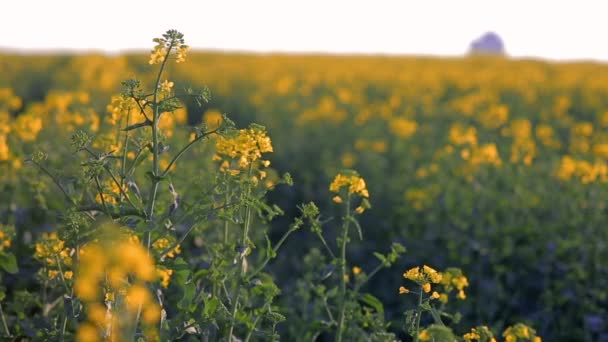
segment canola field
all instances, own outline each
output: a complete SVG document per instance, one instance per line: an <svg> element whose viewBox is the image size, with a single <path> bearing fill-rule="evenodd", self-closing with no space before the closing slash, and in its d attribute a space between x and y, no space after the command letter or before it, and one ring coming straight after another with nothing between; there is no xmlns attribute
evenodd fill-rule
<svg viewBox="0 0 608 342"><path fill-rule="evenodd" d="M599 341L608 338L608 65L585 63L555 63L487 57L447 58L352 56L222 54L189 51L185 63L167 65L166 76L156 78L162 55L154 63L144 54L113 56L89 55L0 55L0 241L2 336L35 340L142 338L149 340L279 340L431 340L445 335L445 341L557 341ZM92 239L109 221L129 231L107 233L108 239ZM379 267L374 252L387 253L386 267ZM199 139L202 143L182 152L181 147ZM250 286L256 276L269 285ZM440 324L433 314L446 311ZM140 83L120 83L136 76ZM337 284L334 291L324 280Z"/></svg>

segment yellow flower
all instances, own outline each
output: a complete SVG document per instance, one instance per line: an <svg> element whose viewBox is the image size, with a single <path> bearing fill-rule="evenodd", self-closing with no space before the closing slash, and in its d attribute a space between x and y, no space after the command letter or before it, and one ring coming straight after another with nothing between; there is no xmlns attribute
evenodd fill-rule
<svg viewBox="0 0 608 342"><path fill-rule="evenodd" d="M356 266L354 266L352 270L353 274L356 276L360 274L361 272L361 268Z"/></svg>
<svg viewBox="0 0 608 342"><path fill-rule="evenodd" d="M165 80L159 85L161 93L170 93L174 84L175 83L167 80Z"/></svg>
<svg viewBox="0 0 608 342"><path fill-rule="evenodd" d="M154 324L160 320L161 311L160 310L159 306L155 304L150 305L146 306L143 312L143 321L148 324Z"/></svg>
<svg viewBox="0 0 608 342"><path fill-rule="evenodd" d="M431 296L432 299L438 299L440 298L440 294L436 291L433 291L432 295Z"/></svg>
<svg viewBox="0 0 608 342"><path fill-rule="evenodd" d="M97 323L98 325L102 325L106 320L106 316L107 310L102 304L96 303L92 303L87 309L87 315L89 319L89 321Z"/></svg>
<svg viewBox="0 0 608 342"><path fill-rule="evenodd" d="M151 53L150 57L149 62L150 65L155 64L159 64L163 62L167 53L166 49L164 48L164 44L159 44L155 46Z"/></svg>
<svg viewBox="0 0 608 342"><path fill-rule="evenodd" d="M430 283L426 283L422 285L422 288L425 293L427 293L431 291L431 285Z"/></svg>
<svg viewBox="0 0 608 342"><path fill-rule="evenodd" d="M181 63L185 61L187 53L189 49L189 46L185 45L181 45L177 50L176 55L176 63Z"/></svg>
<svg viewBox="0 0 608 342"><path fill-rule="evenodd" d="M244 170L248 168L251 163L261 158L263 153L273 152L273 149L270 137L267 136L266 131L261 127L253 125L250 129L240 129L235 136L228 137L224 136L220 136L216 143L216 149L217 155L222 156L227 159L222 162L221 171L225 172L230 170L230 160L237 165L240 170ZM264 161L262 164L266 164Z"/></svg>
<svg viewBox="0 0 608 342"><path fill-rule="evenodd" d="M399 294L406 294L410 292L410 290L402 286L400 287L399 288Z"/></svg>
<svg viewBox="0 0 608 342"><path fill-rule="evenodd" d="M79 325L78 330L76 336L76 341L81 342L95 342L100 340L99 335L96 328L93 324L88 323L84 323Z"/></svg>
<svg viewBox="0 0 608 342"><path fill-rule="evenodd" d="M358 206L357 208L356 206L355 212L358 214L362 214L365 210L366 209L362 206Z"/></svg>
<svg viewBox="0 0 608 342"><path fill-rule="evenodd" d="M421 330L418 336L418 339L421 341L429 341L431 340L431 336L427 329Z"/></svg>
<svg viewBox="0 0 608 342"><path fill-rule="evenodd" d="M98 288L96 282L97 279L89 279L81 276L75 284L75 293L81 300L86 301L92 301L96 299L97 293Z"/></svg>
<svg viewBox="0 0 608 342"><path fill-rule="evenodd" d="M170 285L169 284L170 278L173 273L173 270L169 269L162 269L158 268L157 271L158 277L162 278L161 279L161 285L166 288Z"/></svg>
<svg viewBox="0 0 608 342"><path fill-rule="evenodd" d="M71 271L68 271L64 272L64 278L67 279L72 279L73 277L73 272Z"/></svg>
<svg viewBox="0 0 608 342"><path fill-rule="evenodd" d="M130 287L127 291L127 307L130 311L135 312L139 309L140 306L143 306L149 302L151 298L149 291L147 288L141 285L135 285Z"/></svg>
<svg viewBox="0 0 608 342"><path fill-rule="evenodd" d="M114 292L106 292L104 298L106 302L111 302L115 301L115 297Z"/></svg>
<svg viewBox="0 0 608 342"><path fill-rule="evenodd" d="M341 197L339 196L334 196L332 199L333 202L338 203L343 203L343 201Z"/></svg>
<svg viewBox="0 0 608 342"><path fill-rule="evenodd" d="M347 187L349 194L353 194L358 195L365 198L369 198L369 193L366 187L366 184L363 178L362 178L356 174L350 175L344 175L339 173L335 177L329 187L329 191L336 193L340 192L340 188Z"/></svg>

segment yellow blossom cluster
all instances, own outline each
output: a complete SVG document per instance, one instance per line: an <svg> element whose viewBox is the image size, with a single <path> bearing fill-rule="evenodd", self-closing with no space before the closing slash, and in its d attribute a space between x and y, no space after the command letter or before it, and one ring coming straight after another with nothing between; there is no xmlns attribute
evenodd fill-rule
<svg viewBox="0 0 608 342"><path fill-rule="evenodd" d="M422 287L422 289L425 293L429 293L431 290L431 283L436 284L440 283L442 279L443 275L439 272L432 268L426 265L420 267L415 267L410 269L403 274L403 277L416 283ZM400 293L407 293L400 289ZM439 294L432 296L439 298Z"/></svg>
<svg viewBox="0 0 608 342"><path fill-rule="evenodd" d="M561 143L555 135L555 130L550 125L546 124L540 124L536 126L535 133L538 140L544 145L553 149L557 149L561 147Z"/></svg>
<svg viewBox="0 0 608 342"><path fill-rule="evenodd" d="M213 129L217 128L223 121L223 117L221 112L215 109L211 109L206 111L203 115L203 122L208 128Z"/></svg>
<svg viewBox="0 0 608 342"><path fill-rule="evenodd" d="M479 112L481 113L477 120L486 128L489 129L495 129L500 127L508 121L509 117L509 107L505 104L493 104L485 111Z"/></svg>
<svg viewBox="0 0 608 342"><path fill-rule="evenodd" d="M354 195L360 196L363 200L355 209L356 214L362 214L367 209L371 207L368 200L369 196L369 192L366 186L364 179L354 172L350 171L349 174L338 173L330 185L328 190L339 195L333 196L332 201L336 203L343 203L343 199L340 195L341 190L345 188L349 196Z"/></svg>
<svg viewBox="0 0 608 342"><path fill-rule="evenodd" d="M72 248L66 247L65 241L61 240L56 232L50 233L43 233L39 242L35 244L35 252L34 257L44 264L43 270L49 279L54 279L60 276L65 279L71 279L73 276L73 272L71 268L73 264L73 255L76 251Z"/></svg>
<svg viewBox="0 0 608 342"><path fill-rule="evenodd" d="M537 336L535 330L522 323L519 323L514 325L507 328L502 334L505 342L542 342L541 337Z"/></svg>
<svg viewBox="0 0 608 342"><path fill-rule="evenodd" d="M464 342L472 342L476 341L487 342L496 342L496 340L493 335L493 334L487 326L477 326L479 327L472 328L471 331L463 335Z"/></svg>
<svg viewBox="0 0 608 342"><path fill-rule="evenodd" d="M9 112L20 108L22 104L21 99L17 96L15 96L12 89L8 88L0 88L0 161L7 161L11 159L10 150L8 143L8 135L11 131L11 115Z"/></svg>
<svg viewBox="0 0 608 342"><path fill-rule="evenodd" d="M75 293L85 305L85 310L89 321L80 325L77 335L77 341L87 341L94 336L96 341L101 336L111 340L117 339L122 328L134 321L137 316L141 315L141 320L145 326L151 326L160 320L161 309L145 283L155 281L160 274L155 266L153 258L141 244L136 236L132 235L126 238L91 243L81 248L78 276L75 285Z"/></svg>
<svg viewBox="0 0 608 342"><path fill-rule="evenodd" d="M169 239L165 238L160 238L153 243L152 246L153 249L158 252L162 252L171 246L172 244ZM180 245L178 245L166 254L166 257L173 258L177 255L181 253L181 249Z"/></svg>
<svg viewBox="0 0 608 342"><path fill-rule="evenodd" d="M532 161L536 157L537 151L536 145L532 135L532 123L527 119L516 119L511 122L510 127L503 129L503 135L512 137L513 141L511 145L511 151L510 162L515 163L522 161L527 166L531 165Z"/></svg>
<svg viewBox="0 0 608 342"><path fill-rule="evenodd" d="M159 84L159 87L161 94L167 95L170 94L174 85L174 82L167 80L165 80Z"/></svg>
<svg viewBox="0 0 608 342"><path fill-rule="evenodd" d="M36 113L26 113L21 115L20 115L14 120L13 127L15 132L20 139L27 142L32 142L36 140L39 134L43 127L43 118Z"/></svg>
<svg viewBox="0 0 608 342"><path fill-rule="evenodd" d="M157 38L153 41L157 43L152 50L150 55L149 64L161 64L170 53L169 49L175 50L176 63L180 63L185 62L187 54L189 50L189 46L185 45L178 41L173 41L170 46L167 40L161 38Z"/></svg>
<svg viewBox="0 0 608 342"><path fill-rule="evenodd" d="M497 147L494 143L490 143L479 146L475 146L470 149L465 148L461 151L461 155L462 159L469 161L471 165L476 165L487 164L496 166L500 166L502 163Z"/></svg>
<svg viewBox="0 0 608 342"><path fill-rule="evenodd" d="M0 88L0 111L13 111L17 110L22 107L23 102L21 98L14 93L13 89L5 87Z"/></svg>
<svg viewBox="0 0 608 342"><path fill-rule="evenodd" d="M238 130L237 134L230 136L220 136L216 143L216 154L213 158L214 160L221 161L220 170L233 175L238 175L242 171L250 168L255 161L261 160L260 164L265 167L271 165L269 161L261 159L263 153L273 152L273 148L271 140L267 135L265 129L259 126L252 126L251 128ZM258 176L254 176L254 183L266 177L266 172L260 170Z"/></svg>
<svg viewBox="0 0 608 342"><path fill-rule="evenodd" d="M5 134L0 133L0 161L6 161L10 159L10 150L7 142L7 138Z"/></svg>
<svg viewBox="0 0 608 342"><path fill-rule="evenodd" d="M119 203L122 196L122 192L126 193L129 190L126 184L122 184L122 191L118 184L114 180L110 179L102 184L103 193L97 192L95 199L96 199L97 203L104 204L102 203L110 204L114 205Z"/></svg>
<svg viewBox="0 0 608 342"><path fill-rule="evenodd" d="M591 162L584 160L576 159L570 156L563 156L558 169L557 170L556 175L559 179L568 180L575 178L579 179L581 183L585 184L597 181L605 182L608 181L608 165L602 161Z"/></svg>
<svg viewBox="0 0 608 342"><path fill-rule="evenodd" d="M449 138L450 142L456 145L461 145L468 144L472 146L477 145L477 131L475 127L469 126L464 126L460 124L455 124L450 127L449 133Z"/></svg>
<svg viewBox="0 0 608 342"><path fill-rule="evenodd" d="M464 290L464 288L469 286L468 279L463 274L461 270L456 268L449 268L442 272L442 278L440 283L442 284L446 293L450 292L453 290L457 290L457 298L464 300L466 297ZM447 295L445 298L445 302L447 302Z"/></svg>
<svg viewBox="0 0 608 342"><path fill-rule="evenodd" d="M12 231L13 230L8 227L1 224L0 225L0 252L1 252L6 248L10 248L12 244L11 236Z"/></svg>
<svg viewBox="0 0 608 342"><path fill-rule="evenodd" d="M345 187L347 188L348 194L358 195L365 198L369 198L369 192L366 187L366 184L363 178L358 175L354 174L350 175L345 175L338 173L330 185L329 188L330 192L339 193L342 188Z"/></svg>
<svg viewBox="0 0 608 342"><path fill-rule="evenodd" d="M128 97L124 95L116 95L111 97L111 102L107 105L106 109L110 116L108 116L106 120L109 124L114 125L121 124L122 119L128 117L128 113L132 111L135 113L138 113L133 109L137 108L137 102L132 98ZM135 122L135 118L132 114L128 122L124 125L129 125Z"/></svg>
<svg viewBox="0 0 608 342"><path fill-rule="evenodd" d="M402 139L405 139L410 137L416 133L418 126L417 122L406 118L393 118L389 123L389 127L391 132L396 136Z"/></svg>

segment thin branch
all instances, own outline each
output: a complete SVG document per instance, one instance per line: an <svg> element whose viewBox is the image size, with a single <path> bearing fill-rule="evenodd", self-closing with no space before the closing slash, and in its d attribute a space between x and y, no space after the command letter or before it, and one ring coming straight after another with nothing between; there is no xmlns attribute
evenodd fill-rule
<svg viewBox="0 0 608 342"><path fill-rule="evenodd" d="M145 120L147 121L145 121L128 126L122 129L122 131L128 131L136 129L142 127L148 126L152 126L153 124L153 122L148 119Z"/></svg>
<svg viewBox="0 0 608 342"><path fill-rule="evenodd" d="M126 209L122 209L117 212L113 213L110 213L111 217L114 218L118 218L126 216L137 216L143 218L145 218L145 216L142 212L138 210ZM86 206L81 206L76 208L77 211L81 212L94 211L101 212L105 212L104 208L98 205L90 205Z"/></svg>
<svg viewBox="0 0 608 342"><path fill-rule="evenodd" d="M299 228L290 228L281 238L277 243L272 249L273 253L274 255L275 253L275 256L279 249L290 234L297 230ZM265 267L272 258L267 254L265 259L262 264L249 275L248 274L247 280L250 280L265 268Z"/></svg>
<svg viewBox="0 0 608 342"><path fill-rule="evenodd" d="M218 132L220 128L218 128L211 131L206 132L197 137L182 148L172 159L161 175L161 177L165 176L176 161L195 143L200 140L210 135Z"/></svg>
<svg viewBox="0 0 608 342"><path fill-rule="evenodd" d="M70 196L67 192L65 188L64 188L56 177L45 167L36 161L30 160L33 163L46 174L50 177L57 186L62 192L70 203L74 205L77 203L70 197Z"/></svg>

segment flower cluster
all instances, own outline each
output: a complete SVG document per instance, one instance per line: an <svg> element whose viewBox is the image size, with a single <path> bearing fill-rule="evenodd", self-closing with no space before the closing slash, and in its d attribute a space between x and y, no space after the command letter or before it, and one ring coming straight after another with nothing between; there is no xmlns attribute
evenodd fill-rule
<svg viewBox="0 0 608 342"><path fill-rule="evenodd" d="M132 235L126 238L91 243L81 248L78 276L75 286L75 293L85 305L88 322L80 325L78 333L78 341L84 341L93 336L100 334L109 339L117 338L114 331L120 331L127 322L134 322L136 317L140 317L145 326L151 326L160 320L161 309L145 284L155 280L158 276L154 261L151 256L141 244L136 236Z"/></svg>
<svg viewBox="0 0 608 342"><path fill-rule="evenodd" d="M599 160L592 162L586 160L576 159L567 155L562 157L559 167L556 173L557 177L562 180L569 180L573 178L578 178L581 183L585 184L597 181L605 182L608 181L608 167L603 161Z"/></svg>
<svg viewBox="0 0 608 342"><path fill-rule="evenodd" d="M432 268L426 265L422 267L416 267L412 268L403 274L403 277L417 283L419 285L420 285L425 293L429 293L431 290L431 283L437 284L441 282L443 275L439 272ZM406 288L402 287L399 290L400 293L407 293L409 292ZM439 298L439 294L433 293L433 297Z"/></svg>
<svg viewBox="0 0 608 342"><path fill-rule="evenodd" d="M50 279L54 279L60 276L64 279L71 279L73 276L73 271L70 270L73 264L73 255L75 252L74 248L65 247L65 242L59 238L57 233L53 232L54 233L43 233L41 241L35 244L35 252L34 257L44 264L43 272L45 272L45 276Z"/></svg>
<svg viewBox="0 0 608 342"><path fill-rule="evenodd" d="M129 112L137 107L137 104L133 98L128 97L124 95L116 95L111 97L111 102L107 105L106 110L111 114L106 120L109 124L114 125L120 124L123 118L125 118ZM130 122L125 124L128 125L132 123ZM135 121L134 118L129 121Z"/></svg>
<svg viewBox="0 0 608 342"><path fill-rule="evenodd" d="M172 245L172 243L166 238L160 238L153 243L152 246L153 249L158 252L161 253ZM180 245L178 245L170 251L166 253L166 257L173 258L177 255L181 253L181 249Z"/></svg>
<svg viewBox="0 0 608 342"><path fill-rule="evenodd" d="M14 231L13 231L12 227L8 227L1 224L0 225L0 252L1 252L6 248L10 248L12 244L12 236Z"/></svg>
<svg viewBox="0 0 608 342"><path fill-rule="evenodd" d="M522 323L519 323L514 325L507 328L502 334L506 342L524 342L522 341L531 342L542 342L541 337L537 336L535 330Z"/></svg>
<svg viewBox="0 0 608 342"><path fill-rule="evenodd" d="M371 207L371 206L368 200L369 196L369 192L366 186L365 180L355 172L349 170L348 173L338 173L332 182L329 187L330 191L338 194L333 197L332 201L336 203L343 203L343 199L340 195L342 188L346 189L348 196L353 195L359 196L363 199L360 205L355 208L355 212L358 214L362 214L367 209Z"/></svg>
<svg viewBox="0 0 608 342"><path fill-rule="evenodd" d="M166 95L170 94L174 85L174 82L166 80L163 81L163 82L159 84L159 89L161 93L162 94Z"/></svg>
<svg viewBox="0 0 608 342"><path fill-rule="evenodd" d="M490 329L486 326L477 326L479 327L472 328L470 332L463 335L464 342L471 342L475 341L484 342L497 342L493 334Z"/></svg>
<svg viewBox="0 0 608 342"><path fill-rule="evenodd" d="M129 190L126 184L122 184L122 191L118 184L114 180L110 180L103 184L102 185L102 189L103 193L100 194L99 191L96 195L96 201L101 204L103 203L117 205L120 201L121 193L125 193Z"/></svg>
<svg viewBox="0 0 608 342"><path fill-rule="evenodd" d="M182 34L174 30L170 30L160 38L156 38L153 40L156 44L151 53L149 61L149 64L159 64L165 61L165 59L171 54L171 50L174 50L174 52L176 63L180 63L185 62L186 56L190 46L184 45L183 34Z"/></svg>
<svg viewBox="0 0 608 342"><path fill-rule="evenodd" d="M233 175L238 175L242 171L251 167L254 162L260 160L260 164L264 167L270 166L270 161L261 159L263 153L273 152L273 146L270 138L263 127L257 125L253 125L246 129L242 129L232 136L220 136L216 143L216 153L214 160L221 161L220 170ZM258 170L258 175L252 176L255 183L266 177L266 172L262 170Z"/></svg>
<svg viewBox="0 0 608 342"><path fill-rule="evenodd" d="M340 173L336 175L329 188L330 192L339 193L342 187L348 187L348 193L358 195L365 198L369 198L369 193L366 186L364 179L357 175L344 175Z"/></svg>
<svg viewBox="0 0 608 342"><path fill-rule="evenodd" d="M464 288L469 286L468 279L463 275L461 270L456 268L447 268L442 274L442 278L440 282L443 286L446 293L448 293L454 290L458 291L456 297L463 300L467 297L464 291ZM447 296L445 296L444 302L447 302Z"/></svg>

